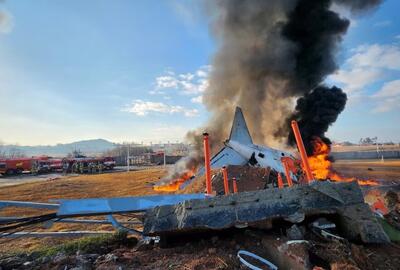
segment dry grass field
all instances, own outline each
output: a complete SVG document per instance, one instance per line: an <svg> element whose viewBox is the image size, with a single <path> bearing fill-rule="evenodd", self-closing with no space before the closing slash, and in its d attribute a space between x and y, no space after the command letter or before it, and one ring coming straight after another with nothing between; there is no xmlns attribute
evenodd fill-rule
<svg viewBox="0 0 400 270"><path fill-rule="evenodd" d="M376 145L353 145L349 146L333 146L332 149L333 152L339 152L358 151L356 152L365 151L376 151ZM399 151L400 149L400 144L396 144L392 145L379 145L379 149L381 150L390 151Z"/></svg>
<svg viewBox="0 0 400 270"><path fill-rule="evenodd" d="M17 200L41 202L48 202L55 199L61 199L115 197L147 195L154 194L161 194L152 190L152 183L159 181L159 177L164 175L165 171L161 169L149 169L145 170L95 175L84 175L53 180L18 185L14 186L4 187L0 188L0 200ZM65 239L45 238L22 238L20 239L0 239L0 253L14 251L29 251L37 249L39 247L55 245L65 241ZM49 229L41 227L34 227L30 230L37 231L47 230L52 231L94 230L114 230L110 225L89 225L60 223L56 223ZM33 215L43 213L43 210L28 209L14 208L8 208L0 211L0 216Z"/></svg>
<svg viewBox="0 0 400 270"><path fill-rule="evenodd" d="M121 196L128 196L154 194L151 184L159 180L159 177L164 176L164 171L159 169L150 169L146 170L106 174L84 175L40 182L30 183L20 185L0 188L0 200L18 200L46 202L52 199L69 198L67 199L79 198Z"/></svg>
<svg viewBox="0 0 400 270"><path fill-rule="evenodd" d="M137 171L94 175L83 175L53 180L23 184L14 186L4 187L0 188L0 200L19 200L41 202L48 202L55 199L60 199L131 196L147 195L154 194L159 194L162 192L155 192L152 188L152 184L158 181L165 173L162 168ZM344 176L350 177L354 176L365 179L381 179L392 181L400 182L400 160L388 160L383 163L379 161L338 161L334 163L334 168ZM65 241L65 239L45 238L38 239L32 238L24 238L22 239L0 239L0 253L14 251L28 251L37 249L39 247L54 245ZM44 230L57 231L80 230L114 230L110 225L87 225L75 224L57 223L50 229L45 229L41 227L36 227L31 229L38 231ZM38 214L38 210L29 210L9 208L4 210L0 211L0 216L31 215ZM180 191L177 193L197 192L205 188L202 178L190 184L184 191Z"/></svg>
<svg viewBox="0 0 400 270"><path fill-rule="evenodd" d="M400 183L400 160L385 160L383 163L379 160L339 160L333 163L334 169L344 176L349 177L355 177L363 179L375 179L388 181L392 181Z"/></svg>
<svg viewBox="0 0 400 270"><path fill-rule="evenodd" d="M132 196L156 194L161 192L155 192L152 188L152 184L158 181L165 173L164 169L157 168L145 170L95 175L83 175L39 182L30 183L0 188L0 200L18 200L42 202L47 202L56 199L95 198L125 196ZM357 160L349 161L337 161L333 163L334 169L345 176L351 177L354 176L361 178L372 178L388 180L400 180L400 160L386 160L385 162L370 160L372 161ZM194 183L194 187L200 184ZM196 190L192 189L190 191L194 192Z"/></svg>

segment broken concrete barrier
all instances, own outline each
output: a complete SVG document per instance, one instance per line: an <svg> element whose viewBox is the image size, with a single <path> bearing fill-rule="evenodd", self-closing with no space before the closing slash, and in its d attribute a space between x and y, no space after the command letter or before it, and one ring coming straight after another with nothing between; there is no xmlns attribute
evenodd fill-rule
<svg viewBox="0 0 400 270"><path fill-rule="evenodd" d="M156 207L146 212L144 222L144 235L164 235L182 233L191 233L209 230L219 230L233 227L254 226L276 219L283 219L290 220L290 217L300 213L307 217L324 214L335 214L339 216L340 228L349 239L360 240L366 243L386 243L390 241L377 220L364 202L362 192L356 182L341 183L321 182L315 182L309 185L299 185L282 189L275 188L263 190L239 193L202 199L190 200L174 205Z"/></svg>

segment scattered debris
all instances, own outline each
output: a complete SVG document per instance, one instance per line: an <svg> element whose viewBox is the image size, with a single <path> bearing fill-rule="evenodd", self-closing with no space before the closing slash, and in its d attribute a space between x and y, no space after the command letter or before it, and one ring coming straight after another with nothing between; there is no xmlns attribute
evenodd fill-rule
<svg viewBox="0 0 400 270"><path fill-rule="evenodd" d="M380 258L373 257L374 251L387 258L379 247L388 250L392 261L382 269L388 270L400 260L399 255L393 255L396 245L389 246L390 241L400 241L400 207L398 194L390 190L382 193L378 188L367 193L365 201L358 181L349 179L342 182L332 182L326 177L321 181L314 181L312 168L307 168L307 157L298 127L294 129L298 146L302 154L303 172L299 171L300 165L283 152L274 152L276 158L270 159L265 155L274 149L254 148L243 117L239 108L236 113L231 140L218 155L231 161L238 160L229 147L235 147L236 154L245 153L251 158L246 162L233 162L211 178L211 167L221 160L214 157L210 162L208 150L205 159L206 193L143 196L139 197L95 198L68 200L59 200L54 203L42 203L7 201L0 201L0 207L26 207L44 209L45 214L27 217L2 217L0 230L8 235L18 234L20 230L41 223L51 226L56 222L111 224L125 235L119 239L102 238L98 241L79 242L59 248L54 248L34 254L0 259L0 268L107 269L121 269L127 265L143 269L239 269L241 264L257 270L266 265L270 269L348 269L370 269L372 265L378 269ZM72 219L81 217L107 215L106 220ZM193 176L189 174L176 187L169 186L165 191L170 188L177 190ZM138 237L129 245L127 239L127 232ZM380 244L376 246L357 246L353 243ZM125 216L129 221L116 220L115 215ZM204 134L204 146L208 149L208 135ZM322 168L324 173L330 168L330 163ZM125 227L130 221L133 228ZM375 180L370 186L379 185ZM367 265L370 260L376 263ZM255 149L261 150L251 153Z"/></svg>
<svg viewBox="0 0 400 270"><path fill-rule="evenodd" d="M261 268L257 267L245 260L242 256L245 255L253 258L265 265L269 267L269 269L274 270L278 270L278 267L267 260L253 253L243 250L239 250L237 254L237 256L242 263L248 267L253 270L262 270Z"/></svg>
<svg viewBox="0 0 400 270"><path fill-rule="evenodd" d="M297 244L301 244L306 243L306 244L310 243L306 240L290 240L285 243L288 245Z"/></svg>
<svg viewBox="0 0 400 270"><path fill-rule="evenodd" d="M312 226L317 228L320 229L332 229L336 228L336 225L333 223L329 221L325 218L319 218L313 222L312 225Z"/></svg>
<svg viewBox="0 0 400 270"><path fill-rule="evenodd" d="M276 183L277 177L276 173L275 173L268 168L253 167L246 165L243 166L239 165L230 165L226 167L227 175L228 179L232 179L235 178L237 187L237 190L241 192L248 191L262 190L267 188L271 188L278 185ZM212 183L213 185L213 190L219 195L224 195L223 172L218 172L213 179ZM233 181L229 181L229 189L232 194L234 189L233 185Z"/></svg>
<svg viewBox="0 0 400 270"><path fill-rule="evenodd" d="M245 192L223 196L208 198L204 200L190 200L174 205L168 205L152 208L146 211L143 231L144 235L163 235L210 230L218 230L240 226L256 227L260 223L286 218L301 211L306 217L310 215L325 214L338 215L344 233L349 239L360 240L366 243L388 243L389 239L367 205L365 203L360 189L356 182L344 183L316 182L310 185L298 185L291 188L279 189L268 189L257 191Z"/></svg>
<svg viewBox="0 0 400 270"><path fill-rule="evenodd" d="M300 240L304 239L304 235L302 230L295 224L291 226L291 227L286 230L286 234L289 239L292 240Z"/></svg>

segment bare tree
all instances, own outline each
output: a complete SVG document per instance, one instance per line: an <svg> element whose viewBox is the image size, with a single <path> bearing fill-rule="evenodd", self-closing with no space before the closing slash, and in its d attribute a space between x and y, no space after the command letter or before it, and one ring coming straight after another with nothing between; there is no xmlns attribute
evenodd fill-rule
<svg viewBox="0 0 400 270"><path fill-rule="evenodd" d="M0 158L5 158L6 156L6 152L4 146L4 144L1 140L0 142Z"/></svg>
<svg viewBox="0 0 400 270"><path fill-rule="evenodd" d="M113 156L116 161L118 165L122 165L126 164L126 160L128 153L128 145L129 147L129 156L132 157L139 156L151 153L153 153L153 151L150 147L135 143L125 142L114 148L103 153L104 156Z"/></svg>
<svg viewBox="0 0 400 270"><path fill-rule="evenodd" d="M367 137L365 138L361 138L359 142L359 144L364 145L369 145L376 144L377 142L377 137L371 137L373 138Z"/></svg>
<svg viewBox="0 0 400 270"><path fill-rule="evenodd" d="M21 150L15 147L13 147L9 149L7 157L8 156L10 158L18 158L25 157L25 153Z"/></svg>
<svg viewBox="0 0 400 270"><path fill-rule="evenodd" d="M87 156L83 154L81 150L77 149L79 150L75 150L70 153L67 154L67 157L70 158L84 158Z"/></svg>

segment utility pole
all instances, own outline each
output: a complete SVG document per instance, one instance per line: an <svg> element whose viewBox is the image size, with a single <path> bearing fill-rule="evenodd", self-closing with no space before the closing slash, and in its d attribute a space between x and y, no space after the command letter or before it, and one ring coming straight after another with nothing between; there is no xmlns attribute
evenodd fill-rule
<svg viewBox="0 0 400 270"><path fill-rule="evenodd" d="M376 136L376 148L378 159L380 154L381 154L381 162L384 162L384 158L383 154L384 156L383 150L383 146L382 149L379 149L378 139Z"/></svg>
<svg viewBox="0 0 400 270"><path fill-rule="evenodd" d="M130 143L128 143L127 154L127 170L129 173L130 169Z"/></svg>
<svg viewBox="0 0 400 270"><path fill-rule="evenodd" d="M164 143L164 150L163 155L164 167L166 167L166 147Z"/></svg>

